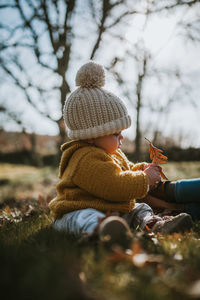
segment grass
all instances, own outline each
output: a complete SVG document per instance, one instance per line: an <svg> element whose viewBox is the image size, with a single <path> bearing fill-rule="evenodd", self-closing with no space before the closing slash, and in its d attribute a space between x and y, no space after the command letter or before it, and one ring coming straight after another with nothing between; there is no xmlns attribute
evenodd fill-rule
<svg viewBox="0 0 200 300"><path fill-rule="evenodd" d="M177 234L165 236L149 234L145 234L139 231L135 233L132 245L132 250L126 253L122 252L118 249L112 253L108 253L97 243L80 243L72 236L54 231L51 227L51 222L46 200L55 195L55 189L57 170L50 168L39 168L1 164L0 169L0 178L1 188L0 201L1 205L0 218L0 239L1 279L0 284L1 294L6 296L6 299L84 299L120 300L139 299L200 299L200 224L196 223L192 232L183 235ZM200 162L190 163L169 163L164 168L165 174L171 179L199 177Z"/></svg>
<svg viewBox="0 0 200 300"><path fill-rule="evenodd" d="M170 180L186 179L191 178L199 178L200 174L200 162L175 162L171 163L171 162L162 166L164 171L169 179Z"/></svg>
<svg viewBox="0 0 200 300"><path fill-rule="evenodd" d="M57 176L58 170L50 167L38 168L31 166L18 165L6 164L0 164L0 204L11 201L21 201L21 199L38 199L39 195L48 196L52 198L55 196L55 188L57 180Z"/></svg>

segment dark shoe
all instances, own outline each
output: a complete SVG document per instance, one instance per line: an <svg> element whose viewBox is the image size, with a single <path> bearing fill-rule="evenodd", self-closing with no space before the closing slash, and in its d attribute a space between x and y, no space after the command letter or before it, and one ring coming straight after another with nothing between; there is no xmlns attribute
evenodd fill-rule
<svg viewBox="0 0 200 300"><path fill-rule="evenodd" d="M100 240L107 249L111 249L115 246L119 246L123 249L128 249L131 245L131 241L133 237L132 233L128 225L125 220L124 221L121 217L115 216L111 216L109 217L108 217L102 221L99 227L99 234Z"/></svg>
<svg viewBox="0 0 200 300"><path fill-rule="evenodd" d="M158 198L167 202L175 202L175 182L168 181L162 182L161 180L156 187L149 191L149 195L153 196L154 197Z"/></svg>
<svg viewBox="0 0 200 300"><path fill-rule="evenodd" d="M152 232L156 233L159 232L163 234L170 234L175 232L179 233L177 232L183 233L181 232L189 231L193 226L193 224L191 216L185 213L181 213L176 216L170 216L162 217L164 218L160 221L156 222L152 229Z"/></svg>

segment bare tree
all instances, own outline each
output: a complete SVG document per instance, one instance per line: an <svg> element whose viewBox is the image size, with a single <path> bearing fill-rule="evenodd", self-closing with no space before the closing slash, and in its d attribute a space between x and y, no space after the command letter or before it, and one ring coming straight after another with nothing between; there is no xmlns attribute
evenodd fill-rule
<svg viewBox="0 0 200 300"><path fill-rule="evenodd" d="M124 22L129 18L139 13L147 16L166 10L172 10L180 6L184 6L191 7L198 4L199 0L180 0L160 1L104 0L100 1L90 0L81 1L75 0L11 0L9 1L1 1L0 10L2 17L0 23L0 34L1 38L0 55L1 70L11 81L20 92L27 104L31 106L33 110L38 112L42 116L56 123L58 127L60 136L60 144L64 141L66 137L62 116L62 111L66 97L70 92L70 73L72 65L80 58L84 46L80 45L80 41L87 41L89 45L85 59L92 59L96 58L98 52L102 46L105 52L107 46L104 42L104 35L110 35L112 42L114 38L120 46L123 41L123 37L119 30L119 26L128 26ZM140 131L140 116L141 108L143 104L142 93L147 75L149 57L145 54L138 62L140 68L135 87L135 92L137 97L136 106L137 113L136 130L136 150L139 154L141 136ZM116 77L121 85L127 86L125 79L115 72ZM10 116L14 115L5 104L1 103L1 113L6 113L3 110L9 111ZM111 68L113 72L119 61L114 59L115 54L113 50L113 60L111 64ZM131 89L125 92L127 98L131 99ZM15 113L15 121L22 122ZM17 105L14 98L11 109ZM123 60L128 59L124 56Z"/></svg>
<svg viewBox="0 0 200 300"><path fill-rule="evenodd" d="M143 122L141 119L141 113L144 108L148 108L149 112L155 115L157 120L154 124L156 124L156 128L152 128L152 124L149 123L149 127L154 135L152 136L153 142L156 142L158 134L161 130L160 125L163 118L163 124L167 124L167 119L170 109L175 102L182 101L185 97L182 95L187 93L190 104L196 107L195 102L190 95L191 87L181 71L176 68L172 69L164 69L153 64L156 59L156 55L152 55L146 47L140 37L139 40L131 46L131 51L127 50L124 56L119 57L115 57L108 68L113 74L118 83L121 87L122 93L129 101L134 108L136 113L135 122L135 156L137 160L141 160L141 154L142 134L141 129ZM199 1L168 1L168 4L163 5L162 1L147 2L145 17L144 30L152 15L161 13L165 10L169 12L182 6L191 7L199 5ZM197 29L200 21L197 13L187 21L180 21L177 25L181 29L180 31L185 37L197 42L199 41L199 33ZM164 82L169 82L170 86L167 96L163 104L159 99L152 98L144 93L147 86L153 77L159 84L164 86ZM127 78L123 76L123 69L126 69L128 65L131 65L137 75L132 81L127 82Z"/></svg>
<svg viewBox="0 0 200 300"><path fill-rule="evenodd" d="M70 78L69 73L70 67L70 63L74 55L74 49L78 52L76 41L78 36L82 34L80 29L84 26L87 27L88 19L91 19L95 28L92 33L88 32L84 39L89 39L91 52L87 54L87 59L93 59L102 42L103 36L106 32L120 24L127 15L132 15L138 12L129 8L126 1L122 0L114 1L108 0L98 1L88 0L83 2L75 0L28 0L24 1L18 0L12 0L0 4L1 13L8 16L3 18L0 23L1 38L0 57L1 69L6 73L13 83L22 93L27 103L42 116L56 123L59 129L60 139L61 144L66 137L62 116L62 111L67 94L70 93ZM59 110L56 117L49 105L53 98L56 99ZM32 61L33 68L29 69L29 61ZM89 14L84 18L85 11ZM13 22L8 22L10 18Z"/></svg>
<svg viewBox="0 0 200 300"><path fill-rule="evenodd" d="M137 160L140 160L141 154L140 156L141 150L141 111L144 105L144 99L143 95L144 83L148 76L147 71L147 66L150 59L150 54L145 50L139 44L134 46L134 51L130 52L131 51L126 51L126 57L129 56L129 64L131 59L133 64L137 65L137 68L135 68L135 73L137 73L135 82L132 82L132 84L127 84L126 80L121 76L119 72L116 71L116 67L118 63L124 63L123 59L115 58L112 62L111 66L109 68L113 74L119 85L121 85L122 90L122 94L126 97L134 108L136 112L135 123L135 156Z"/></svg>

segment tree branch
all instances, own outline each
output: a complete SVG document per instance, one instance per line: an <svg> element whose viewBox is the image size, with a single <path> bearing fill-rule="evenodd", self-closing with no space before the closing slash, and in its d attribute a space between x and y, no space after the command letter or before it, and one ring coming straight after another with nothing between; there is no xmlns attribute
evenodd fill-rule
<svg viewBox="0 0 200 300"><path fill-rule="evenodd" d="M51 119L49 120L53 120L50 115L43 112L44 111L39 110L35 103L31 100L31 98L28 93L27 89L31 87L31 84L28 84L26 88L11 71L3 64L2 65L2 67L6 73L10 76L16 85L22 89L25 95L27 102L37 111L42 115L45 117ZM1 60L0 61L2 63Z"/></svg>
<svg viewBox="0 0 200 300"><path fill-rule="evenodd" d="M104 0L103 3L103 12L100 24L98 27L98 36L95 44L92 50L91 57L90 55L90 59L93 59L98 48L99 48L103 33L107 30L114 27L115 26L121 22L123 18L129 15L137 14L138 13L142 13L142 12L134 10L130 11L127 11L123 13L115 19L116 20L109 25L105 26L105 23L108 16L110 16L111 12L112 9L124 3L122 0L112 4L108 1L110 0Z"/></svg>
<svg viewBox="0 0 200 300"><path fill-rule="evenodd" d="M16 8L16 5L8 4L2 4L4 5L0 5L0 9L14 8Z"/></svg>
<svg viewBox="0 0 200 300"><path fill-rule="evenodd" d="M48 12L46 1L47 0L41 0L41 6L43 10L45 19L47 26L50 39L54 54L56 55L58 48L58 46L55 40L54 41L53 33L53 29L51 25L49 17Z"/></svg>
<svg viewBox="0 0 200 300"><path fill-rule="evenodd" d="M91 54L90 59L93 59L96 52L99 47L102 37L103 34L105 30L105 23L106 19L109 14L111 8L109 0L103 0L103 7L102 11L103 11L100 24L98 30L99 28L98 35L96 42L94 46Z"/></svg>
<svg viewBox="0 0 200 300"><path fill-rule="evenodd" d="M192 6L200 2L198 1L200 0L187 0L189 1L185 0L187 1L182 0L178 0L173 4L164 6L160 8L153 10L149 10L149 13L155 13L160 12L164 10L169 10L179 6ZM161 1L158 2L161 3Z"/></svg>
<svg viewBox="0 0 200 300"><path fill-rule="evenodd" d="M29 28L31 31L33 35L34 39L37 39L37 35L31 24L32 20L34 19L34 15L32 15L32 16L29 20L27 19L25 14L22 8L22 5L20 5L19 0L15 0L16 4L16 6L19 12L21 17L24 22L24 26Z"/></svg>
<svg viewBox="0 0 200 300"><path fill-rule="evenodd" d="M120 23L120 22L124 17L135 14L142 14L142 12L134 10L132 11L127 11L125 12L116 19L113 23L108 26L106 26L106 29L109 29L113 27L119 23Z"/></svg>

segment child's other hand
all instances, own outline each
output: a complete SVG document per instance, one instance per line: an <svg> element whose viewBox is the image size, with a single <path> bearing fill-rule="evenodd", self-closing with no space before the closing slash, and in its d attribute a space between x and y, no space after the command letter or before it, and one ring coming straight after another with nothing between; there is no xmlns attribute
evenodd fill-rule
<svg viewBox="0 0 200 300"><path fill-rule="evenodd" d="M145 168L144 172L147 176L148 178L149 186L152 187L157 184L157 183L161 181L160 170L160 166L159 166L155 164L151 164Z"/></svg>
<svg viewBox="0 0 200 300"><path fill-rule="evenodd" d="M162 171L161 165L160 167L158 164L154 163L149 163L147 164L146 162L146 166L145 164L143 170L147 169L149 166L153 166L157 168L161 171Z"/></svg>

